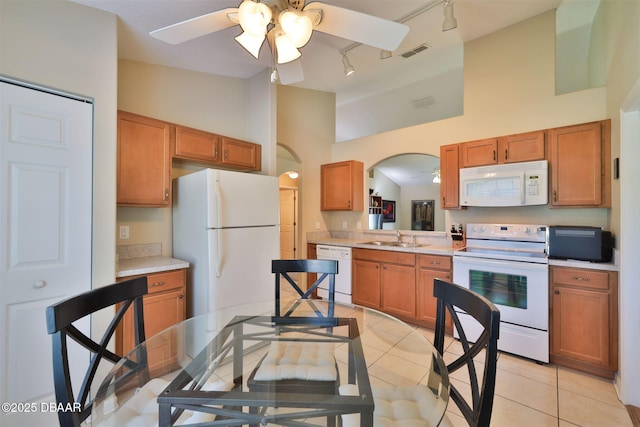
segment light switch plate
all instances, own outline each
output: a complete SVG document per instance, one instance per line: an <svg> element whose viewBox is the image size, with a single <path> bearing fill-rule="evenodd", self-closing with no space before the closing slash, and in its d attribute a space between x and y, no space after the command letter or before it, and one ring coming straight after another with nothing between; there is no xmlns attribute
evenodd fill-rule
<svg viewBox="0 0 640 427"><path fill-rule="evenodd" d="M124 226L124 225L119 227L119 238L122 239L129 239L129 226Z"/></svg>

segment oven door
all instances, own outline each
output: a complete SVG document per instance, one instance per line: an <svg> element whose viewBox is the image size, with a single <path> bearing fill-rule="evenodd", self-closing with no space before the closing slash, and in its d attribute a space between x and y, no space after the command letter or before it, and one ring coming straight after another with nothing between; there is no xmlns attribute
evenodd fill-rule
<svg viewBox="0 0 640 427"><path fill-rule="evenodd" d="M495 304L500 311L501 322L524 326L544 331L548 331L548 265L544 264L498 260L465 256L454 256L454 265L453 274L454 282L484 296Z"/></svg>

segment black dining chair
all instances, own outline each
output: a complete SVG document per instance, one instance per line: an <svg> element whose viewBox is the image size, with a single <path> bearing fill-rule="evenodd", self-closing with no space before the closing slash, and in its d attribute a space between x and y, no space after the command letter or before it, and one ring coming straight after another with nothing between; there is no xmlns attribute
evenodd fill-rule
<svg viewBox="0 0 640 427"><path fill-rule="evenodd" d="M283 339L272 342L268 351L251 373L247 382L250 391L288 393L304 393L337 394L339 386L339 377L334 344L327 342L300 341ZM272 260L272 271L275 275L276 316L289 317L298 305L299 300L282 315L281 310L281 277L292 286L301 299L309 299L313 292L325 279L329 282L328 312L324 314L314 307L315 315L334 317L335 287L335 276L338 272L338 260L296 259L294 260ZM290 273L317 273L320 277L304 292L290 275ZM327 425L335 425L335 417L328 417Z"/></svg>
<svg viewBox="0 0 640 427"><path fill-rule="evenodd" d="M446 317L449 312L460 339L463 351L461 355L456 354L454 360L446 366L449 375L465 367L468 371L471 400L470 404L466 401L459 389L450 383L449 395L459 408L467 423L472 427L489 427L493 403L497 364L497 343L499 335L500 312L490 301L474 292L455 284L434 279L434 295L437 299L437 308L434 346L440 354L444 354L444 344ZM392 387L371 387L375 403L374 418L374 426L431 425L454 425L445 414L444 420L433 419L428 405L436 405L437 396L424 383L414 386ZM473 344L469 340L459 320L459 310L463 310L479 323L482 331ZM358 416L342 416L342 427L360 426ZM345 385L340 388L340 394L353 395L357 394L357 389L351 385ZM483 363L482 374L479 382L475 363ZM402 402L402 406L395 406L396 402ZM484 353L484 358L476 357Z"/></svg>
<svg viewBox="0 0 640 427"><path fill-rule="evenodd" d="M328 317L333 317L334 313L335 289L335 275L338 274L338 260L299 259L294 259L290 260L272 260L272 271L275 275L275 290L276 316L281 316L281 276L294 289L301 299L308 299L324 280L328 280L328 298L329 302L328 313ZM292 273L314 273L318 274L317 280L304 292L290 275ZM295 305L283 315L288 316L295 309Z"/></svg>
<svg viewBox="0 0 640 427"><path fill-rule="evenodd" d="M53 370L55 394L58 405L75 410L58 412L60 427L79 427L91 414L94 401L91 388L101 362L105 360L115 365L124 358L109 350L107 346L127 310L133 306L134 333L136 346L145 340L143 305L143 295L147 294L147 277L140 277L92 290L59 302L46 308L47 331L52 337ZM75 322L100 310L118 305L114 316L99 341L94 340L74 326ZM89 364L80 387L75 394L70 372L76 367L71 365L69 350L70 344L74 345L72 340L89 351L91 355ZM136 355L135 359L125 359L122 379L134 377L138 379L136 386L147 387L149 376L145 353ZM163 387L153 380L153 388L156 395ZM101 395L99 390L95 395Z"/></svg>
<svg viewBox="0 0 640 427"><path fill-rule="evenodd" d="M456 404L469 425L473 427L489 427L491 419L494 397L497 366L500 313L494 304L484 297L464 287L438 279L434 279L434 295L437 299L436 325L434 343L437 350L442 354L444 350L445 325L447 313L451 316L455 329L458 334L463 353L446 365L449 375L463 368L467 371L471 395L470 401L465 400L462 392L454 385L450 384L450 397ZM481 328L480 335L471 342L460 321L461 309L476 320ZM476 363L483 366L480 379L476 367Z"/></svg>

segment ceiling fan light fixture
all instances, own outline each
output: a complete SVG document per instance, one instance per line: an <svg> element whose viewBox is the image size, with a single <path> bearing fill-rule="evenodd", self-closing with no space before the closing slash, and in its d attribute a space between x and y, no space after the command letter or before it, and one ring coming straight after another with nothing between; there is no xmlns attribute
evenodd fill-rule
<svg viewBox="0 0 640 427"><path fill-rule="evenodd" d="M279 15L279 22L282 29L289 38L294 47L299 48L305 45L311 38L313 27L311 19L304 14L294 10L286 10Z"/></svg>
<svg viewBox="0 0 640 427"><path fill-rule="evenodd" d="M235 36L235 40L253 56L257 59L259 55L260 50L265 38L265 34L257 36L246 32L243 32L242 34L236 37Z"/></svg>
<svg viewBox="0 0 640 427"><path fill-rule="evenodd" d="M345 76L349 76L355 72L355 69L348 59L347 55L343 54L342 62L343 62Z"/></svg>
<svg viewBox="0 0 640 427"><path fill-rule="evenodd" d="M301 54L291 41L287 34L280 30L275 33L275 42L277 54L277 60L278 64L282 64L290 62L300 57Z"/></svg>
<svg viewBox="0 0 640 427"><path fill-rule="evenodd" d="M238 12L238 18L240 25L245 33L248 33L254 36L265 35L266 33L267 26L270 22L272 17L272 11L265 3L257 3L251 0L244 0L239 7Z"/></svg>
<svg viewBox="0 0 640 427"><path fill-rule="evenodd" d="M444 0L444 19L442 27L442 31L448 31L457 28L457 21L454 16L453 6L453 2L450 0Z"/></svg>

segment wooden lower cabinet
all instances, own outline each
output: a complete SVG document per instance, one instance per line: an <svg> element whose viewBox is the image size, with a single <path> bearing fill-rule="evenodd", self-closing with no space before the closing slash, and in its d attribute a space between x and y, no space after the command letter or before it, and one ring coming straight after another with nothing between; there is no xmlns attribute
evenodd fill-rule
<svg viewBox="0 0 640 427"><path fill-rule="evenodd" d="M433 296L433 279L438 278L445 280L451 280L452 274L452 256L418 254L394 251L374 250L354 248L352 269L353 281L353 303L377 309L400 318L405 321L431 328L435 328L436 306L436 300ZM451 324L449 320L447 326L451 331Z"/></svg>
<svg viewBox="0 0 640 427"><path fill-rule="evenodd" d="M352 268L352 299L354 303L370 307L404 318L415 318L415 265L416 255L412 253L354 248L352 255L353 259Z"/></svg>
<svg viewBox="0 0 640 427"><path fill-rule="evenodd" d="M609 271L550 266L551 299L550 304L550 362L612 379L618 368L618 294L617 273Z"/></svg>
<svg viewBox="0 0 640 427"><path fill-rule="evenodd" d="M382 278L381 282L382 292L382 311L401 317L415 318L416 310L416 287L415 264L415 255L412 255L413 261L413 265L399 265L383 263L381 273Z"/></svg>
<svg viewBox="0 0 640 427"><path fill-rule="evenodd" d="M380 262L370 261L355 258L352 262L352 303L377 309L381 309L381 291ZM354 256L357 251L354 249Z"/></svg>
<svg viewBox="0 0 640 427"><path fill-rule="evenodd" d="M437 299L433 296L434 284L434 279L438 278L447 281L452 281L452 257L448 256L432 255L418 255L417 280L417 319L425 324L430 328L435 329L436 319ZM452 330L452 323L450 317L447 320L447 328Z"/></svg>
<svg viewBox="0 0 640 427"><path fill-rule="evenodd" d="M148 294L144 296L143 303L145 330L149 350L149 365L152 375L167 372L174 368L184 350L176 335L166 335L162 341L152 338L156 334L173 325L186 319L186 269L179 269L166 272L148 274ZM126 354L134 347L133 318L131 309L125 315L121 324L116 333L116 352L122 355ZM137 276L121 277L119 281L126 280Z"/></svg>

